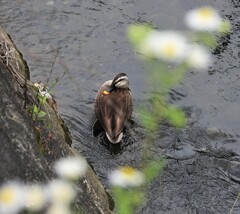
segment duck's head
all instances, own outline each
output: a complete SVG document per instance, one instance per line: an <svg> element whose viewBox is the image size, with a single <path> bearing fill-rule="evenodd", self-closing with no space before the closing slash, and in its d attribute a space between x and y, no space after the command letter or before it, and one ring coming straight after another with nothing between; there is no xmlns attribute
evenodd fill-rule
<svg viewBox="0 0 240 214"><path fill-rule="evenodd" d="M116 88L128 88L129 86L129 81L127 75L124 73L120 73L116 75L113 80L110 86L107 91L110 93Z"/></svg>

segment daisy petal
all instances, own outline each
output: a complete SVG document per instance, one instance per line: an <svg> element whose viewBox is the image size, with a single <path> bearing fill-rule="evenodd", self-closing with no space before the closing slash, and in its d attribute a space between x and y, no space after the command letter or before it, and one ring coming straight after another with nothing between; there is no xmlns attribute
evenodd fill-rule
<svg viewBox="0 0 240 214"><path fill-rule="evenodd" d="M57 161L54 166L55 172L61 177L68 180L75 180L79 178L85 174L87 169L87 163L83 158L77 157L70 157L66 158L63 158Z"/></svg>
<svg viewBox="0 0 240 214"><path fill-rule="evenodd" d="M188 27L194 30L199 31L217 31L222 22L222 20L220 16L216 10L214 8L205 6L207 7L203 7L196 9L194 9L188 12L185 17L185 21Z"/></svg>
<svg viewBox="0 0 240 214"><path fill-rule="evenodd" d="M109 174L109 178L110 182L113 186L128 187L134 187L142 185L144 182L144 177L142 173L138 170L128 166L124 166L126 167L120 167L120 168L113 171Z"/></svg>
<svg viewBox="0 0 240 214"><path fill-rule="evenodd" d="M25 191L23 185L17 182L11 182L4 184L0 189L0 213L3 214L13 214L17 213L23 209L25 204Z"/></svg>
<svg viewBox="0 0 240 214"><path fill-rule="evenodd" d="M186 38L177 32L173 31L164 31L160 32L156 31L153 31L153 32L149 34L143 42L141 48L140 46L140 51L144 54L148 56L164 60L164 61L173 62L181 62L184 58L186 55L188 50L188 46Z"/></svg>
<svg viewBox="0 0 240 214"><path fill-rule="evenodd" d="M206 48L202 46L195 44L191 46L191 52L190 50L188 57L187 55L186 61L189 67L190 67L197 70L204 70L208 68L210 64L211 60L211 56L209 50Z"/></svg>

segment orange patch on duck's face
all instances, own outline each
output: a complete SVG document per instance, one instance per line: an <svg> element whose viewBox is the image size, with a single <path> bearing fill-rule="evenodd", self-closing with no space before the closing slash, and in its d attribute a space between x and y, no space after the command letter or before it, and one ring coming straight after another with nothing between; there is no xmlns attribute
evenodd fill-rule
<svg viewBox="0 0 240 214"><path fill-rule="evenodd" d="M109 95L111 93L105 90L102 92L104 95Z"/></svg>

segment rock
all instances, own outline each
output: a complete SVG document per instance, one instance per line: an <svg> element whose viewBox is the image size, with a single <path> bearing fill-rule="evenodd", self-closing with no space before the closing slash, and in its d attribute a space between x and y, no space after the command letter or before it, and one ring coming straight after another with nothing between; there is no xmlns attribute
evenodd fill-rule
<svg viewBox="0 0 240 214"><path fill-rule="evenodd" d="M10 180L19 180L26 183L39 182L47 182L56 177L52 169L53 163L58 159L62 157L80 155L75 150L70 147L71 143L71 137L66 126L56 111L56 108L52 108L46 101L40 108L47 113L45 117L39 118L34 121L32 115L28 110L34 105L40 105L36 98L37 90L29 80L29 70L26 63L17 49L3 29L0 27L0 89L1 93L0 100L0 142L1 146L0 155L0 183ZM91 167L89 165L86 175L76 184L77 196L74 205L75 209L83 210L87 213L107 213L113 213L110 209L110 201L108 196Z"/></svg>

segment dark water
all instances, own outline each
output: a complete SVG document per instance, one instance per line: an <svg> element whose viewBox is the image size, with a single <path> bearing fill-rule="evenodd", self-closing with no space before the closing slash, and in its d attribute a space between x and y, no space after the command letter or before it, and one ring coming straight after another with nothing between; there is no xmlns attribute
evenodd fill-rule
<svg viewBox="0 0 240 214"><path fill-rule="evenodd" d="M2 0L0 10L0 23L11 36L29 64L32 80L46 82L58 49L59 50L50 83L67 71L66 76L53 88L58 104L60 113L70 128L74 141L73 146L83 154L92 165L104 184L108 189L107 173L118 165L128 165L139 166L141 153L141 147L144 137L144 131L138 121L136 113L134 115L135 123L131 131L126 134L121 151L114 156L105 143L101 143L103 137L96 138L92 136L91 129L93 114L93 104L96 92L101 83L112 78L117 72L126 72L131 82L130 86L134 97L136 106L142 102L148 102L146 92L152 90L144 84L144 76L148 73L131 48L125 35L127 26L131 23L152 23L159 29L183 29L184 25L182 20L185 12L190 9L203 5L211 5L217 8L222 15L231 21L233 28L231 35L219 41L219 46L214 52L215 62L208 72L198 73L188 73L183 83L170 93L170 101L177 105L182 106L187 113L189 121L186 129L178 130L164 126L159 134L156 148L152 152L155 157L162 155L167 156L167 163L163 173L149 186L148 203L138 212L143 214L154 213L228 213L232 206L239 192L240 186L240 143L239 139L240 123L240 86L239 82L240 62L240 4L238 0L195 0L183 1L173 0L169 1L139 0L111 1L107 0L72 0L60 1L18 0L12 1ZM233 213L240 213L240 202L238 202Z"/></svg>

